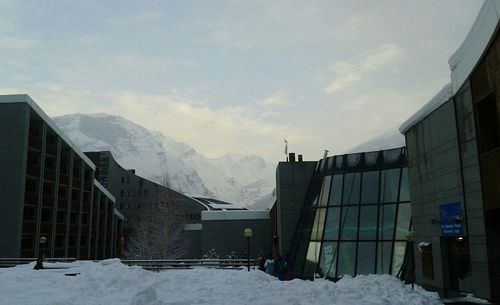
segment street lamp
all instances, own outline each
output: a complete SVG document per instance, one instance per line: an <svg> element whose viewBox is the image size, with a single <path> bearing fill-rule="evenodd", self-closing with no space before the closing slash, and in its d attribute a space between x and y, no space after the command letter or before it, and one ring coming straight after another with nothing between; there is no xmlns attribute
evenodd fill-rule
<svg viewBox="0 0 500 305"><path fill-rule="evenodd" d="M250 237L251 237L253 232L252 231L250 228L246 228L245 230L244 228L244 236L247 240L247 263L248 271L250 271Z"/></svg>
<svg viewBox="0 0 500 305"><path fill-rule="evenodd" d="M415 276L415 264L414 247L414 243L416 240L416 235L414 231L409 231L407 234L406 239L408 243L408 249L412 252L410 253L411 257L411 266L412 276L411 278L412 290L414 290Z"/></svg>
<svg viewBox="0 0 500 305"><path fill-rule="evenodd" d="M44 255L45 245L47 241L47 238L43 236L39 238L39 246L38 257L35 267L34 265L34 270L37 270L44 269L43 263L43 259Z"/></svg>

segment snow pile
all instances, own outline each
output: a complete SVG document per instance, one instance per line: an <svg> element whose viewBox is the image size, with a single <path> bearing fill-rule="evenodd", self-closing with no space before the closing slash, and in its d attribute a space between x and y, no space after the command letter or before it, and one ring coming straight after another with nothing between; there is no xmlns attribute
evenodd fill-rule
<svg viewBox="0 0 500 305"><path fill-rule="evenodd" d="M198 268L187 270L170 270L158 273L143 270L138 267L128 267L114 259L96 263L90 262L80 262L56 265L70 267L70 269L57 269L38 271L32 270L34 263L7 269L0 269L0 305L31 304L71 305L86 304L126 305L209 304L264 304L268 305L279 304L340 304L344 305L355 304L385 304L426 305L441 304L437 294L428 292L416 285L413 291L409 285L405 285L395 278L388 275L376 275L360 276L353 278L347 277L335 283L326 280L306 281L296 279L288 282L281 282L261 271L227 270ZM80 273L75 276L65 276L65 273ZM49 267L55 264L44 264Z"/></svg>

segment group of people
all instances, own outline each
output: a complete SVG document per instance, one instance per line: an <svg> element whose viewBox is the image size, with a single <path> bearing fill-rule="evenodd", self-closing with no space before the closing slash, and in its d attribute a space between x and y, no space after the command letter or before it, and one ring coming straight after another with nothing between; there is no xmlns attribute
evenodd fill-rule
<svg viewBox="0 0 500 305"><path fill-rule="evenodd" d="M259 257L259 269L265 272L270 275L275 276L280 280L285 280L283 281L291 280L293 277L292 268L292 264L288 255L282 256L278 254L273 260L272 255L267 255Z"/></svg>

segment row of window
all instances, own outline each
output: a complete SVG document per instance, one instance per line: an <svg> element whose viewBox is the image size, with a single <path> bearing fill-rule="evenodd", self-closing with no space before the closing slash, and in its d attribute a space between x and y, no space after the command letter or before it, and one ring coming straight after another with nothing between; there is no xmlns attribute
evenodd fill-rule
<svg viewBox="0 0 500 305"><path fill-rule="evenodd" d="M150 195L149 194L148 190L142 190L140 189L136 191L134 190L121 190L120 192L120 196L125 197L131 197L129 196L135 197L136 195L138 196L142 196L146 197Z"/></svg>
<svg viewBox="0 0 500 305"><path fill-rule="evenodd" d="M322 184L317 183L312 190L312 201L309 203L314 206L348 205L369 204L403 202L410 200L408 173L408 168L396 168L386 170L348 173L344 174L329 175L324 177ZM321 179L320 176L315 179Z"/></svg>

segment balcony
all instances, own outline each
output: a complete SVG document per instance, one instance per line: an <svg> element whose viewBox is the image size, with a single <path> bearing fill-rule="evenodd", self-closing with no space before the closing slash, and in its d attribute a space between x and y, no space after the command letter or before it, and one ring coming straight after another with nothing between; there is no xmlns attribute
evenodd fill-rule
<svg viewBox="0 0 500 305"><path fill-rule="evenodd" d="M46 143L46 153L54 157L58 156L57 155L57 148L54 144L47 142Z"/></svg>
<svg viewBox="0 0 500 305"><path fill-rule="evenodd" d="M68 206L68 201L64 199L59 199L58 202L58 210L67 210Z"/></svg>
<svg viewBox="0 0 500 305"><path fill-rule="evenodd" d="M42 204L42 206L47 207L48 207L52 208L54 205L54 197L52 196L43 195Z"/></svg>
<svg viewBox="0 0 500 305"><path fill-rule="evenodd" d="M73 188L80 189L81 187L81 180L76 177L73 177L73 183L72 181Z"/></svg>
<svg viewBox="0 0 500 305"><path fill-rule="evenodd" d="M61 172L59 179L59 184L63 185L68 186L69 180L69 179L68 175L62 174Z"/></svg>
<svg viewBox="0 0 500 305"><path fill-rule="evenodd" d="M44 179L49 181L54 182L55 180L55 173L54 171L49 169L45 169L44 172Z"/></svg>
<svg viewBox="0 0 500 305"><path fill-rule="evenodd" d="M37 166L33 164L29 163L28 162L27 169L27 175L33 177L38 178L40 175L40 167Z"/></svg>
<svg viewBox="0 0 500 305"><path fill-rule="evenodd" d="M42 141L41 139L36 137L36 136L30 134L29 137L29 147L40 151L42 146Z"/></svg>
<svg viewBox="0 0 500 305"><path fill-rule="evenodd" d="M39 205L38 204L38 194L34 192L26 191L25 194L25 204L35 206Z"/></svg>
<svg viewBox="0 0 500 305"><path fill-rule="evenodd" d="M23 224L23 228L22 230L23 234L35 234L36 230L36 223L34 222L24 221Z"/></svg>

